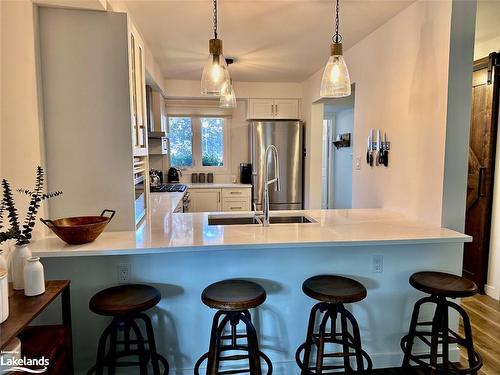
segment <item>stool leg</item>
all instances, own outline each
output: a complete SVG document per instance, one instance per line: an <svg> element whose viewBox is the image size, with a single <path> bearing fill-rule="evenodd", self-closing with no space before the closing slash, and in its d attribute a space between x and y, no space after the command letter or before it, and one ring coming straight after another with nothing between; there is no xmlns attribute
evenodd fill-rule
<svg viewBox="0 0 500 375"><path fill-rule="evenodd" d="M316 317L317 312L319 309L321 304L316 304L311 310L309 318L308 328L307 330L306 339L304 347L303 364L303 368L300 375L307 375L308 371L310 360L311 349L313 344L313 336ZM297 355L297 360L299 359Z"/></svg>
<svg viewBox="0 0 500 375"><path fill-rule="evenodd" d="M255 328L251 322L243 312L240 317L241 320L245 325L246 332L248 344L248 350L249 364L250 374L255 375L261 375L262 373L261 365L260 360L260 355L258 343L257 334Z"/></svg>
<svg viewBox="0 0 500 375"><path fill-rule="evenodd" d="M443 370L449 370L449 363L450 365L449 358L449 316L448 307L445 300L442 307L442 313L441 326L443 335L442 338L442 343L443 365Z"/></svg>
<svg viewBox="0 0 500 375"><path fill-rule="evenodd" d="M218 311L214 316L212 328L211 333L210 345L208 354L207 365L207 375L217 375L218 373L220 352L221 342L221 338L220 338L223 334L224 328L229 321L230 317L226 312ZM219 318L222 317L222 320Z"/></svg>
<svg viewBox="0 0 500 375"><path fill-rule="evenodd" d="M320 324L318 333L317 338L318 342L317 347L316 370L316 374L322 374L323 372L324 357L325 335L326 331L326 327L330 318L330 307L325 304L320 311L324 313Z"/></svg>
<svg viewBox="0 0 500 375"><path fill-rule="evenodd" d="M424 303L431 302L435 301L429 297L426 297L419 300L415 303L412 315L409 332L407 336L406 346L404 352L404 357L402 365L402 368L410 368L410 357L412 350L414 342L417 325L421 307Z"/></svg>
<svg viewBox="0 0 500 375"><path fill-rule="evenodd" d="M357 372L363 372L365 369L363 357L363 353L359 326L356 320L350 311L349 311L341 304L341 309L342 313L349 321L351 323L353 340L353 344L355 348L356 363L357 367ZM367 366L370 367L370 360Z"/></svg>
<svg viewBox="0 0 500 375"><path fill-rule="evenodd" d="M108 355L109 361L110 359L108 366L108 375L115 375L116 370L115 361L116 363L117 335L118 332L117 325L115 325L115 329L112 329L110 335L110 342Z"/></svg>
<svg viewBox="0 0 500 375"><path fill-rule="evenodd" d="M140 375L147 375L147 360L146 353L144 345L144 340L139 328L135 322L134 321L130 321L130 325L136 337L138 353L139 361Z"/></svg>
<svg viewBox="0 0 500 375"><path fill-rule="evenodd" d="M108 335L110 335L112 330L115 330L116 328L113 320L105 329L101 336L99 340L98 346L96 363L95 368L95 375L103 375L104 368L105 364L105 354L106 346Z"/></svg>
<svg viewBox="0 0 500 375"><path fill-rule="evenodd" d="M467 313L462 307L457 304L447 300L447 306L451 307L457 311L461 316L463 323L464 332L465 340L464 345L467 350L469 367L472 368L477 365L475 352L474 350L472 330L471 326L470 319ZM477 370L471 373L477 375Z"/></svg>
<svg viewBox="0 0 500 375"><path fill-rule="evenodd" d="M157 352L154 333L153 330L150 318L145 314L141 313L138 317L144 322L146 330L148 345L151 357L151 361L154 375L160 375L160 371L158 358L159 356ZM167 370L168 373L168 369Z"/></svg>
<svg viewBox="0 0 500 375"><path fill-rule="evenodd" d="M438 356L438 346L439 332L441 327L442 317L442 303L438 300L432 324L431 344L430 351L430 362L429 360L430 368L430 374L435 375L438 364L437 360Z"/></svg>
<svg viewBox="0 0 500 375"><path fill-rule="evenodd" d="M348 331L347 318L345 314L341 312L341 323L342 331L341 335L343 346L343 350L344 354L348 354L349 354L350 350L349 345L349 340ZM348 373L352 373L353 370L350 364L350 357L349 355L345 355L344 358L344 366L347 374Z"/></svg>

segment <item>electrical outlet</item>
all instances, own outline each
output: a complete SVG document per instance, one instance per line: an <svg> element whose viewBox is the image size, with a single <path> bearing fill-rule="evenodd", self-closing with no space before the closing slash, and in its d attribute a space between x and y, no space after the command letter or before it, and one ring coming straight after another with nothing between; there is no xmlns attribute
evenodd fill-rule
<svg viewBox="0 0 500 375"><path fill-rule="evenodd" d="M356 156L355 161L355 169L357 170L361 170L361 158L358 154L358 156Z"/></svg>
<svg viewBox="0 0 500 375"><path fill-rule="evenodd" d="M130 275L130 271L131 267L130 264L129 264L122 263L117 265L117 281L120 283L126 283L129 281Z"/></svg>
<svg viewBox="0 0 500 375"><path fill-rule="evenodd" d="M377 255L373 255L372 260L372 273L383 273L383 255L379 255L381 254Z"/></svg>

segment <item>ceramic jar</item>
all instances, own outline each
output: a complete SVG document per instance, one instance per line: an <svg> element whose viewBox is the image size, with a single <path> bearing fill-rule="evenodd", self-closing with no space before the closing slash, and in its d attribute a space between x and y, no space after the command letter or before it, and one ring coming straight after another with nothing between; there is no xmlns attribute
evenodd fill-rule
<svg viewBox="0 0 500 375"><path fill-rule="evenodd" d="M26 261L24 268L24 279L25 283L24 288L24 294L27 296L36 296L45 293L45 286L44 269L39 257L29 257Z"/></svg>
<svg viewBox="0 0 500 375"><path fill-rule="evenodd" d="M16 246L12 253L11 266L10 272L12 276L13 288L16 290L24 290L24 266L28 258L32 256L30 249L26 244L21 246Z"/></svg>
<svg viewBox="0 0 500 375"><path fill-rule="evenodd" d="M4 322L8 318L9 314L8 286L7 270L0 267L0 323Z"/></svg>

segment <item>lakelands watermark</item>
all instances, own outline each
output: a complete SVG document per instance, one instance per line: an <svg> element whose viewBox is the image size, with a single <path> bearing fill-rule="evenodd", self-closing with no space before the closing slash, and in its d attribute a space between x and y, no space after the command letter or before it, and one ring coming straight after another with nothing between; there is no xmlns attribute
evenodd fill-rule
<svg viewBox="0 0 500 375"><path fill-rule="evenodd" d="M43 356L40 358L29 358L25 356L19 358L19 352L2 351L0 358L0 373L8 373L13 371L29 373L34 374L39 374L44 373L47 371L49 364L49 359Z"/></svg>

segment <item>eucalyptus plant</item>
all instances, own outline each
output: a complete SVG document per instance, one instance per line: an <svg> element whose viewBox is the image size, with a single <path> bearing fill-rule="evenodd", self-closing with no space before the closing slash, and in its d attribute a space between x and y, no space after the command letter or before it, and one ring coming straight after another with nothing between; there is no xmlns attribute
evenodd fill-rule
<svg viewBox="0 0 500 375"><path fill-rule="evenodd" d="M17 191L30 197L30 201L23 224L21 224L10 184L6 179L2 180L3 197L0 204L0 242L10 239L15 239L17 245L24 245L29 243L32 237L32 232L35 226L35 221L42 201L54 197L61 195L61 191L46 193L43 192L44 186L44 171L42 167L38 166L36 171L35 186L33 190L19 189ZM8 230L2 232L4 225L4 213L6 213L10 227Z"/></svg>

